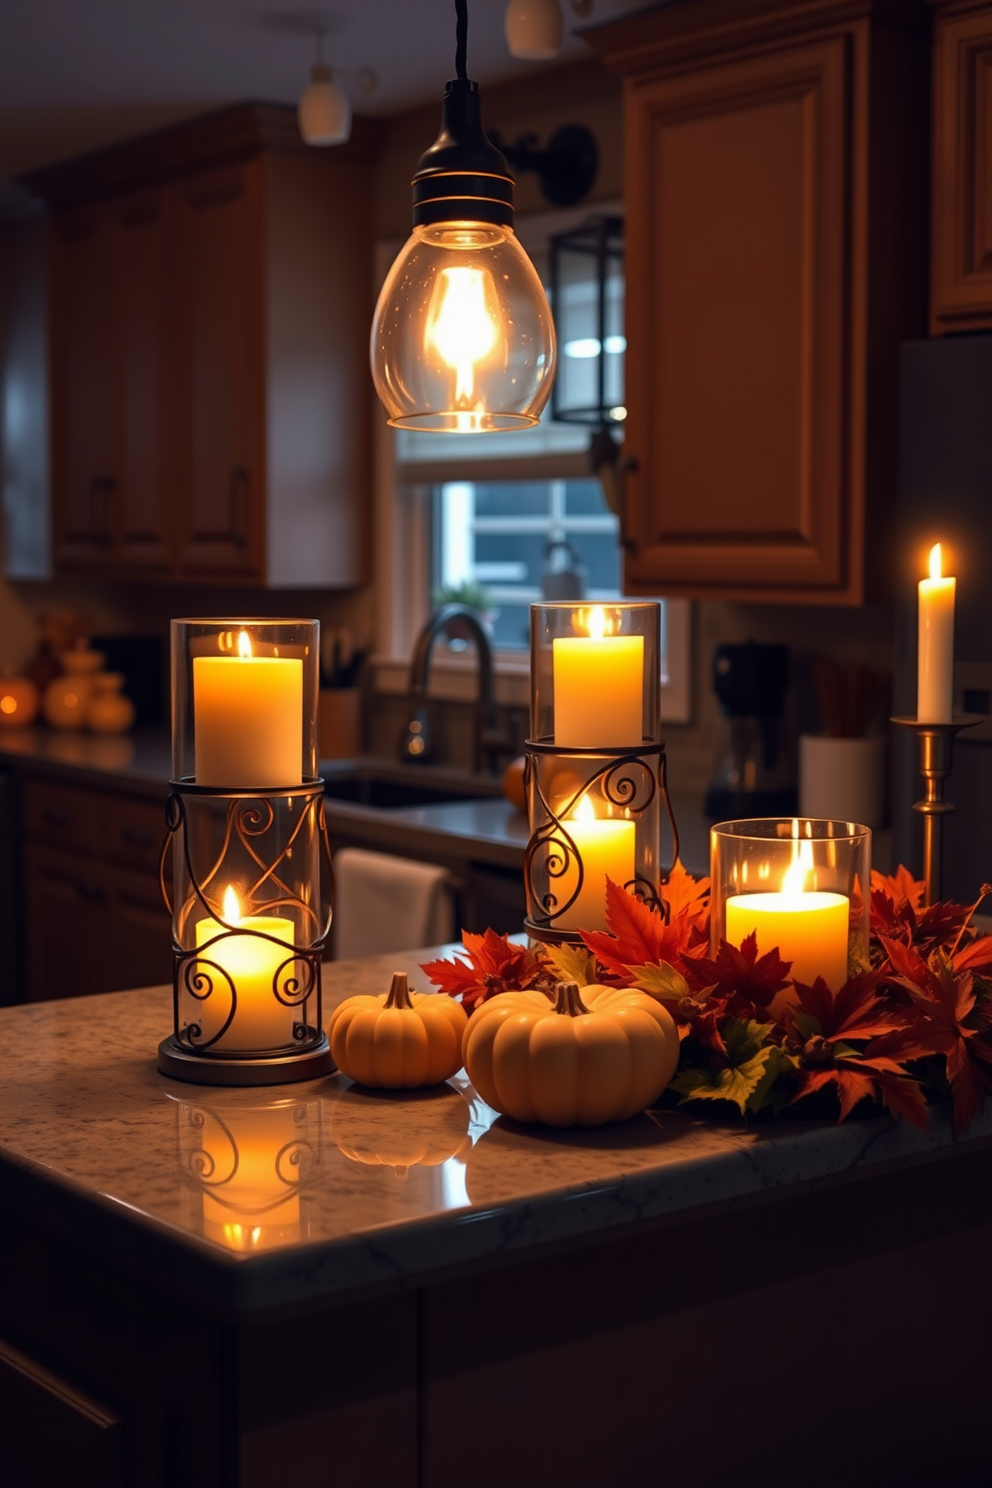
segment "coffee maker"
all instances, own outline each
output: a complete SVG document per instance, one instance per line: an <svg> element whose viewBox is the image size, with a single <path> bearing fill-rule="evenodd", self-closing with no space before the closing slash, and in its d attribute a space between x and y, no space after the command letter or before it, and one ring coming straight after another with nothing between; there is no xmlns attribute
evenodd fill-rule
<svg viewBox="0 0 992 1488"><path fill-rule="evenodd" d="M797 793L792 761L786 742L783 706L791 672L787 645L749 642L719 644L713 652L712 683L725 723L718 746L715 773L705 797L705 815L715 820L787 816L796 813Z"/></svg>

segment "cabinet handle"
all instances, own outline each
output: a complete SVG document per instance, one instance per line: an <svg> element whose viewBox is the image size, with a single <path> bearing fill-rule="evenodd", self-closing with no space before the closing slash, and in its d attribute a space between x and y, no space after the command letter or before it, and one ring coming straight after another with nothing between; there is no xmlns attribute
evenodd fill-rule
<svg viewBox="0 0 992 1488"><path fill-rule="evenodd" d="M239 546L244 547L248 545L249 472L240 466L231 470L229 485L230 515L230 528L232 541Z"/></svg>
<svg viewBox="0 0 992 1488"><path fill-rule="evenodd" d="M630 534L627 523L628 491L628 477L637 474L640 469L639 459L635 456L628 456L619 463L618 493L619 515L620 545L628 552L634 554L639 550L639 540Z"/></svg>

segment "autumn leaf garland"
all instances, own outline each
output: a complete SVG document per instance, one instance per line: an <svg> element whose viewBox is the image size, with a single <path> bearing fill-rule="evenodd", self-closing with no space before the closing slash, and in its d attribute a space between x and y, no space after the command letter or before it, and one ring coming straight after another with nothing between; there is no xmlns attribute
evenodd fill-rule
<svg viewBox="0 0 992 1488"><path fill-rule="evenodd" d="M682 1044L679 1070L670 1087L682 1102L731 1102L744 1115L787 1110L826 1093L834 1099L840 1121L867 1100L925 1129L928 1096L951 1091L955 1132L966 1131L992 1088L992 937L974 934L971 917L991 888L987 884L973 907L945 903L922 907L923 886L902 867L892 877L871 873L871 967L833 991L819 978L810 986L790 981L791 966L774 948L759 956L754 934L735 947L722 940L714 957L709 956L709 879L695 879L677 864L665 891L669 918L608 880L606 902L607 932L581 932L583 946L527 948L493 932L463 935L464 958L431 962L422 967L442 993L460 997L467 1010L506 990L538 989L550 994L559 979L637 987L662 1001L676 1019ZM776 998L792 985L790 1000Z"/></svg>

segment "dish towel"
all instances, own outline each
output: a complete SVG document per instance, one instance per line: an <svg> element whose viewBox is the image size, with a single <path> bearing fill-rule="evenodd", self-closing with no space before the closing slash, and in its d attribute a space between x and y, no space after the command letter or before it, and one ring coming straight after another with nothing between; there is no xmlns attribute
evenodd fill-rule
<svg viewBox="0 0 992 1488"><path fill-rule="evenodd" d="M438 866L356 848L343 848L334 857L336 892L333 918L335 959L346 959L442 944L453 939L454 909L447 869Z"/></svg>

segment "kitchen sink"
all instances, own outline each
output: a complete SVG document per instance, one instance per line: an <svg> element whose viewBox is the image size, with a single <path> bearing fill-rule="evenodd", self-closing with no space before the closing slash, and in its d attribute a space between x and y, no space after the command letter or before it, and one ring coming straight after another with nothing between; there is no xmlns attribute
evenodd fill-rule
<svg viewBox="0 0 992 1488"><path fill-rule="evenodd" d="M498 779L430 766L409 766L378 759L323 762L321 769L325 783L325 796L332 800L385 810L499 796L503 793Z"/></svg>

